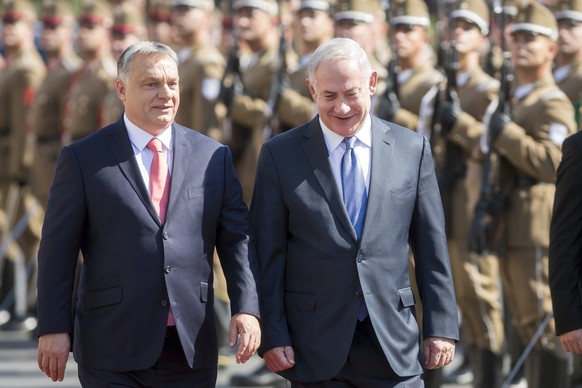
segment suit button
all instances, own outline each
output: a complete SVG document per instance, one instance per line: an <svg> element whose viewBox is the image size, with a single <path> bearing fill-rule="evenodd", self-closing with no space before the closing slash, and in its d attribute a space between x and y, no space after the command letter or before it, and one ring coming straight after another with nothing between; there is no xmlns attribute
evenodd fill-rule
<svg viewBox="0 0 582 388"><path fill-rule="evenodd" d="M360 299L361 297L361 293L359 291L355 291L354 294L354 298L356 299Z"/></svg>
<svg viewBox="0 0 582 388"><path fill-rule="evenodd" d="M164 267L164 272L165 274L169 274L171 271L172 270L170 266L168 265Z"/></svg>
<svg viewBox="0 0 582 388"><path fill-rule="evenodd" d="M162 237L164 240L168 240L169 236L170 235L166 232L163 232Z"/></svg>
<svg viewBox="0 0 582 388"><path fill-rule="evenodd" d="M360 255L360 256L357 257L357 262L361 263L365 258L364 257Z"/></svg>
<svg viewBox="0 0 582 388"><path fill-rule="evenodd" d="M164 307L168 306L168 301L166 300L161 300L161 306Z"/></svg>

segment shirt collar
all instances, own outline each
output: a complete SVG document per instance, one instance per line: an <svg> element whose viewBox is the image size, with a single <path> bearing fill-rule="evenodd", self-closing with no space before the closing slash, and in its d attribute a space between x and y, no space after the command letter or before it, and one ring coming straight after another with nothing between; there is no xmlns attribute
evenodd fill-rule
<svg viewBox="0 0 582 388"><path fill-rule="evenodd" d="M123 116L124 122L128 132L129 138L134 147L140 152L144 150L149 142L154 136L153 136L140 128L131 122L125 113ZM160 140L167 150L171 150L172 138L171 124L160 134L156 137Z"/></svg>
<svg viewBox="0 0 582 388"><path fill-rule="evenodd" d="M321 126L326 146L330 155L334 152L344 139L344 137L334 132L326 126L323 122L319 116L319 122ZM361 142L370 148L372 144L371 137L371 121L370 116L371 115L367 114L361 127L358 131L354 136Z"/></svg>

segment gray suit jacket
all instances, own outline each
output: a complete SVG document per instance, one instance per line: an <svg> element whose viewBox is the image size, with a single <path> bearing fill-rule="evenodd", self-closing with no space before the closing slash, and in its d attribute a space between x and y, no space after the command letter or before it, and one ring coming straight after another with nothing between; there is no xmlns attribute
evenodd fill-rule
<svg viewBox="0 0 582 388"><path fill-rule="evenodd" d="M39 254L38 297L39 334L73 332L71 321L71 298L79 249L84 257L76 304L73 349L76 362L88 367L107 370L128 371L150 368L159 358L164 341L168 309L170 303L187 360L195 368L208 367L217 363L217 342L213 308L213 253L216 245L226 277L233 314L243 312L258 315L257 291L255 282L256 254L249 234L248 211L242 200L242 191L234 173L228 148L196 132L177 124L173 124L174 155L170 194L165 225L161 224L139 171L123 119L63 149L60 154L44 224Z"/></svg>
<svg viewBox="0 0 582 388"><path fill-rule="evenodd" d="M345 363L355 329L361 297L365 299L375 331L386 356L395 372L403 377L422 373L419 331L415 316L415 302L409 276L409 243L415 255L417 280L424 313L423 331L425 336L437 336L458 339L456 306L444 229L443 213L429 145L426 139L409 130L373 117L372 122L372 150L369 198L363 234L359 243L344 207L341 196L334 178L319 121L317 117L311 122L275 137L265 144L260 155L251 212L251 221L257 244L260 270L260 301L263 324L262 352L275 347L291 345L295 350L296 366L280 374L292 380L311 381L326 379L336 375Z"/></svg>

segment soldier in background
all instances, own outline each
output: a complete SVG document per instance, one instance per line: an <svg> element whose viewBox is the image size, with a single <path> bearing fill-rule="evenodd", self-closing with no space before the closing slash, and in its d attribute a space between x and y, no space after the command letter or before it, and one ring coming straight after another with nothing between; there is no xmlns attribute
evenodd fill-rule
<svg viewBox="0 0 582 388"><path fill-rule="evenodd" d="M520 2L514 22L510 25L512 62L517 82L513 93L512 118L505 112L497 111L491 115L489 125L483 135L484 152L489 146L499 157L499 191L504 197L501 206L501 213L495 220L491 243L500 253L500 270L504 295L522 343L527 345L543 321L551 317L551 302L548 281L548 252L550 223L555 187L556 170L561 157L561 145L564 139L576 130L572 105L566 95L557 87L552 76L552 64L557 51L556 41L558 34L556 21L550 10L536 2ZM541 336L526 361L525 374L529 388L564 387L569 386L568 363L556 333L553 318L543 329Z"/></svg>
<svg viewBox="0 0 582 388"><path fill-rule="evenodd" d="M113 23L110 29L111 43L111 54L116 62L125 49L135 42L146 39L146 31L142 11L130 2L123 2L113 8ZM111 89L105 97L103 103L103 113L105 122L110 123L118 120L124 112L124 107L122 102L119 98L115 89Z"/></svg>
<svg viewBox="0 0 582 388"><path fill-rule="evenodd" d="M33 162L31 170L31 188L33 194L44 208L47 204L57 158L61 145L61 134L63 130L63 114L65 109L66 85L70 84L72 76L80 67L81 61L73 49L73 33L75 17L70 1L66 0L43 0L41 14L42 29L40 39L41 46L46 55L47 63L47 74L38 90L31 115L33 132L35 136L35 149Z"/></svg>
<svg viewBox="0 0 582 388"><path fill-rule="evenodd" d="M378 28L378 24L384 21L384 12L379 0L339 0L336 11L334 15L335 27L334 35L337 37L349 38L357 42L364 50L368 56L373 70L378 72L378 78L376 95L384 93L387 74L386 64L379 60L377 56L378 43L377 34L380 30ZM387 36L383 36L383 41ZM384 59L386 55L381 55Z"/></svg>
<svg viewBox="0 0 582 388"><path fill-rule="evenodd" d="M84 2L78 20L79 29L76 43L80 57L83 61L82 67L74 74L70 84L65 108L63 142L63 146L91 134L111 122L105 119L104 101L108 93L113 89L116 76L116 63L111 54L111 39L109 30L113 21L113 14L109 2L102 0L90 0Z"/></svg>
<svg viewBox="0 0 582 388"><path fill-rule="evenodd" d="M17 259L20 263L27 260L34 260L38 242L40 237L40 226L42 219L37 202L30 193L29 176L33 153L31 141L29 115L36 92L46 73L45 65L34 45L34 27L37 20L35 6L28 0L8 0L3 2L2 27L2 45L5 50L5 67L0 73L0 209L2 209L0 218L0 240L4 241L21 221L27 226L15 242L9 245L6 252L0 252L4 257L0 257L0 301L4 301L6 295L14 285L14 267Z"/></svg>
<svg viewBox="0 0 582 388"><path fill-rule="evenodd" d="M171 47L176 46L172 35L172 31L170 15L170 0L152 0L149 5L146 12L146 27L148 40L161 42Z"/></svg>
<svg viewBox="0 0 582 388"><path fill-rule="evenodd" d="M299 59L295 67L287 68L287 77L288 83L282 92L276 114L278 118L281 132L290 129L311 120L315 113L315 106L306 82L307 76L307 64L310 57L316 48L333 37L334 27L332 16L332 3L328 0L306 0L300 2L299 7L295 14L293 25L294 29L294 43Z"/></svg>
<svg viewBox="0 0 582 388"><path fill-rule="evenodd" d="M457 60L449 65L458 68L449 75L455 77L452 101L441 101L437 115L441 125L441 136L445 141L445 162L443 167L448 169L449 181L446 189L451 203L449 224L448 243L457 301L462 317L463 332L462 341L465 356L469 361L474 378L473 388L495 388L501 386L504 333L498 258L493 255L478 255L468 250L469 233L474 212L481 190L481 162L475 156L483 130L483 118L489 105L498 98L499 82L486 74L479 64L480 54L487 41L490 14L487 5L483 0L462 0L451 13L450 20L453 25L453 42Z"/></svg>
<svg viewBox="0 0 582 388"><path fill-rule="evenodd" d="M176 122L220 141L222 137L214 113L214 107L220 91L220 83L225 67L225 59L212 41L212 29L215 24L214 19L214 0L172 0L171 17L172 24L176 31L179 46L177 50L179 61L180 92L181 106L176 116Z"/></svg>
<svg viewBox="0 0 582 388"><path fill-rule="evenodd" d="M240 78L241 84L230 86L224 103L229 113L230 128L226 128L229 132L224 140L231 147L233 154L233 162L243 189L243 197L246 203L250 204L254 183L254 178L259 151L265 139L271 135L268 126L273 113L272 109L269 105L271 85L275 78L280 62L278 53L279 33L277 29L278 23L278 6L276 0L236 0L234 4L234 25L240 35L240 39L247 49L239 55L240 69Z"/></svg>
<svg viewBox="0 0 582 388"><path fill-rule="evenodd" d="M422 99L444 79L443 75L435 69L431 60L431 49L429 43L428 29L429 25L429 16L426 4L423 0L396 0L392 5L392 18L390 22L391 34L397 62L397 100L382 98L378 94L378 101L376 105L376 114L381 118L411 129L416 130L420 123L420 112Z"/></svg>
<svg viewBox="0 0 582 388"><path fill-rule="evenodd" d="M582 1L578 0L563 0L557 4L557 9L554 14L557 20L558 26L558 52L555 61L554 77L558 86L564 91L574 106L578 129L580 128L580 111L582 100Z"/></svg>

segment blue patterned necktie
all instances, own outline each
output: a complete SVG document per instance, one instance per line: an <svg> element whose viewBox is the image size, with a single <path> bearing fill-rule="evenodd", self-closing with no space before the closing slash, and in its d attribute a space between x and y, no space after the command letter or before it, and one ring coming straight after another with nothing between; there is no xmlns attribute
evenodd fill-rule
<svg viewBox="0 0 582 388"><path fill-rule="evenodd" d="M346 147L341 163L341 172L343 199L348 215L358 238L360 241L366 211L367 201L367 195L364 177L362 170L358 162L354 149L357 139L356 137L346 137L343 141ZM368 315L368 311L363 297L361 300L358 318L362 322Z"/></svg>
<svg viewBox="0 0 582 388"><path fill-rule="evenodd" d="M341 163L341 172L343 199L348 215L358 238L360 239L363 227L367 203L367 195L364 177L362 170L358 162L354 149L357 139L356 137L346 137L343 141L346 147Z"/></svg>

